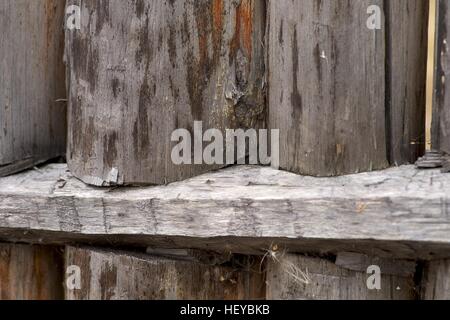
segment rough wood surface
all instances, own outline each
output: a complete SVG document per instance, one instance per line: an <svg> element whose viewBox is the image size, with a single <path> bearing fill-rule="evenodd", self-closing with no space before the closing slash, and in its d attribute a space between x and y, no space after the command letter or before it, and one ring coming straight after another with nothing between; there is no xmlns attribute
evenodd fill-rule
<svg viewBox="0 0 450 320"><path fill-rule="evenodd" d="M426 75L428 3L422 0L380 1L354 1L348 0L308 1L271 1L269 7L268 30L269 128L281 129L280 155L281 167L290 171L311 175L328 176L365 171L386 167L388 163L397 164L414 163L424 150L425 130L425 83ZM376 4L386 15L380 30L370 30L367 26L367 8Z"/></svg>
<svg viewBox="0 0 450 320"><path fill-rule="evenodd" d="M63 299L64 295L62 281L63 283L63 259L62 252L58 248L15 244L0 244L0 300L48 300Z"/></svg>
<svg viewBox="0 0 450 320"><path fill-rule="evenodd" d="M449 43L450 39L448 35L450 28L450 20L449 3L445 0L439 0L438 6L437 33L437 43L435 79L435 93L433 115L433 131L432 135L433 139L432 143L434 149L438 149L447 153L450 154L450 91L449 87L450 83L448 76L450 72L450 60Z"/></svg>
<svg viewBox="0 0 450 320"><path fill-rule="evenodd" d="M387 49L386 61L387 83L386 109L387 119L387 141L388 159L391 164L401 165L407 163L413 163L423 154L425 147L425 97L426 83L427 39L429 11L429 1L417 0L389 0L384 2L388 19L386 23L387 35L386 41Z"/></svg>
<svg viewBox="0 0 450 320"><path fill-rule="evenodd" d="M318 176L330 176L379 169L387 166L386 147L385 102L385 25L379 30L371 30L367 28L367 10L369 6L376 5L383 9L383 1L324 0L326 1L306 0L302 1L269 1L268 39L269 125L270 129L280 129L280 162L283 169L303 174Z"/></svg>
<svg viewBox="0 0 450 320"><path fill-rule="evenodd" d="M66 288L66 299L73 300L99 299L106 300L129 300L182 299L197 300L212 299L216 300L263 299L265 295L265 286L262 273L254 265L230 266L216 266L180 260L169 259L147 255L113 251L106 251L89 248L82 248L66 247L66 266L79 266L81 270L81 290L70 290Z"/></svg>
<svg viewBox="0 0 450 320"><path fill-rule="evenodd" d="M337 256L335 264L338 266L349 270L361 272L366 272L368 266L372 265L376 265L380 267L385 275L394 275L412 277L416 274L416 261L388 259L378 257L374 257L357 253L351 252L340 252Z"/></svg>
<svg viewBox="0 0 450 320"><path fill-rule="evenodd" d="M87 186L71 175L64 164L55 164L9 177L0 178L0 236L25 240L29 237L43 241L110 241L110 245L128 242L142 245L154 242L175 247L215 247L227 251L262 251L274 242L299 251L365 251L372 255L385 256L435 258L445 256L450 258L450 202L449 198L450 176L437 170L420 171L411 166L403 166L382 171L331 178L319 178L300 176L266 167L239 166L202 175L185 181L162 186L140 188L100 189Z"/></svg>
<svg viewBox="0 0 450 320"><path fill-rule="evenodd" d="M368 290L367 281L370 275L366 271L370 265L367 265L365 272L359 272L353 271L337 266L331 261L324 259L306 257L298 255L285 255L274 260L269 260L267 270L267 296L269 299L328 300L412 300L416 298L416 290L413 276L399 276L383 274L383 270L381 268L381 290Z"/></svg>
<svg viewBox="0 0 450 320"><path fill-rule="evenodd" d="M62 59L64 42L63 34L64 1L56 0L15 0L15 1L0 1L0 29L2 33L0 42L0 176L11 174L64 154L66 137L66 104L57 100L66 98L65 75L65 70Z"/></svg>
<svg viewBox="0 0 450 320"><path fill-rule="evenodd" d="M164 1L143 0L129 1L116 0L106 1L91 1L69 0L67 5L76 4L81 6L82 18L81 30L66 31L66 52L70 83L69 114L69 166L76 176L92 185L137 184L160 184L183 179L210 170L214 166L194 165L175 165L171 159L172 148L178 143L170 141L174 129L187 129L193 134L194 120L203 121L203 129L248 128L264 125L265 104L263 92L264 84L264 59L265 1L259 0L186 0Z"/></svg>
<svg viewBox="0 0 450 320"><path fill-rule="evenodd" d="M427 263L423 273L421 293L421 298L424 300L450 300L450 260L438 260Z"/></svg>

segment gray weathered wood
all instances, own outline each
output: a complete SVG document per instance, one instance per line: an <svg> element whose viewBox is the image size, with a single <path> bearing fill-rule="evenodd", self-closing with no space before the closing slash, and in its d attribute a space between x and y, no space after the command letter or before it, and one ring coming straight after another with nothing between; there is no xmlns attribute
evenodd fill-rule
<svg viewBox="0 0 450 320"><path fill-rule="evenodd" d="M319 178L300 176L266 167L238 166L164 186L142 188L100 189L87 186L67 172L67 165L57 164L0 179L0 237L27 241L31 239L47 242L66 242L83 241L117 244L129 243L147 246L153 243L166 247L180 248L187 247L213 248L234 252L263 252L273 242L297 252L323 251L328 252L355 251L366 252L371 255L422 258L450 257L450 202L449 198L450 176L437 170L419 171L412 166L403 166L382 171L330 178Z"/></svg>
<svg viewBox="0 0 450 320"><path fill-rule="evenodd" d="M282 168L304 174L322 176L327 176L366 171L386 167L389 162L396 165L414 162L423 153L425 136L425 89L427 46L426 40L428 3L422 0L380 1L354 1L348 0L309 1L271 1L269 11L268 43L269 71L269 128L281 129L280 158ZM386 15L380 30L370 30L367 26L367 8L376 4Z"/></svg>
<svg viewBox="0 0 450 320"><path fill-rule="evenodd" d="M428 262L424 269L422 281L421 296L422 300L450 300L450 260L435 260L437 261Z"/></svg>
<svg viewBox="0 0 450 320"><path fill-rule="evenodd" d="M63 280L63 257L61 249L50 247L25 245L17 244L0 244L0 300L48 300L63 299L64 295L62 282Z"/></svg>
<svg viewBox="0 0 450 320"><path fill-rule="evenodd" d="M338 266L331 261L324 259L306 257L298 255L285 254L279 256L274 259L269 259L267 269L267 297L270 299L296 299L301 300L305 299L322 300L412 300L416 298L416 293L414 280L414 276L399 276L383 274L383 269L381 269L381 290L368 290L367 281L370 275L366 272L370 264L366 266L365 272L352 271Z"/></svg>
<svg viewBox="0 0 450 320"><path fill-rule="evenodd" d="M187 129L193 134L194 120L203 121L203 129L247 128L262 126L265 106L263 93L264 81L264 57L263 53L265 2L261 0L194 0L157 1L149 0L127 1L118 0L104 1L91 1L69 0L67 5L76 4L81 5L82 19L81 30L67 31L66 50L70 83L69 114L69 149L68 162L73 173L87 183L96 185L133 184L160 184L183 179L213 169L215 166L195 165L175 165L171 159L172 148L178 143L171 141L171 134L176 129Z"/></svg>
<svg viewBox="0 0 450 320"><path fill-rule="evenodd" d="M269 65L269 128L280 129L280 162L283 169L303 174L318 176L330 176L378 169L387 167L386 148L385 99L385 26L378 30L367 29L367 10L370 5L378 5L383 11L383 1L323 0L325 1L306 0L302 1L269 1L268 49Z"/></svg>
<svg viewBox="0 0 450 320"><path fill-rule="evenodd" d="M428 21L429 17L429 2L421 0L389 0L385 2L387 17L386 27L387 31L387 55L386 59L387 85L386 107L387 119L387 141L388 159L392 165L399 165L407 163L413 163L423 154L425 147L425 109L426 103L425 98L426 82Z"/></svg>
<svg viewBox="0 0 450 320"><path fill-rule="evenodd" d="M262 272L253 265L234 267L208 265L195 262L169 259L141 254L85 248L66 247L66 266L79 266L81 270L81 290L66 289L66 299L71 300L87 299L122 300L137 299L141 300L168 299L187 299L191 300L218 299L264 299L265 287Z"/></svg>
<svg viewBox="0 0 450 320"><path fill-rule="evenodd" d="M438 5L438 9L436 51L435 89L434 96L432 142L434 148L450 154L450 93L448 76L450 71L450 59L448 29L450 31L450 20L449 3L445 0L439 0Z"/></svg>
<svg viewBox="0 0 450 320"><path fill-rule="evenodd" d="M416 261L385 259L387 258L374 257L357 253L351 252L340 252L337 256L335 264L340 267L350 270L361 272L366 272L368 266L372 265L376 265L380 267L385 275L391 275L406 276L413 277L416 272Z"/></svg>
<svg viewBox="0 0 450 320"><path fill-rule="evenodd" d="M63 63L63 31L64 1L56 0L17 0L17 1L0 1L0 29L2 33L0 42L0 176L11 174L64 154L66 137L66 103L57 101L66 97L65 76L65 69Z"/></svg>

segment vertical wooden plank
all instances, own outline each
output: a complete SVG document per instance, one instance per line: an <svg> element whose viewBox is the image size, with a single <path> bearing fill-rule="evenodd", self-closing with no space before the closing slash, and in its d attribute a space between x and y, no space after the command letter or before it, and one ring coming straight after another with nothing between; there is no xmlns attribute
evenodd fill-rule
<svg viewBox="0 0 450 320"><path fill-rule="evenodd" d="M387 167L385 109L385 33L384 20L381 30L370 30L367 26L367 10L369 6L376 5L383 11L383 1L323 0L325 1L306 0L302 1L269 1L268 49L269 65L269 128L280 129L280 162L283 169L307 175L322 176L331 176L383 168Z"/></svg>
<svg viewBox="0 0 450 320"><path fill-rule="evenodd" d="M426 96L426 150L433 150L432 145L433 139L432 134L433 128L432 130L434 104L435 94L435 78L436 56L437 22L438 0L429 0L429 10L428 33L428 45L427 52L428 50L427 71Z"/></svg>
<svg viewBox="0 0 450 320"><path fill-rule="evenodd" d="M42 162L65 154L66 120L66 110L65 103L56 101L66 97L65 76L65 70L62 59L64 42L63 33L64 2L59 0L18 0L16 1L0 1L0 28L3 32L0 41L0 176L10 174Z"/></svg>
<svg viewBox="0 0 450 320"><path fill-rule="evenodd" d="M248 270L244 267L237 268L202 264L198 262L186 260L177 260L153 256L114 251L105 251L96 249L67 247L66 252L66 266L79 266L81 270L81 290L70 290L66 288L66 298L70 300L100 299L105 300L120 300L137 299L142 300L165 299L187 299L191 300L218 299L264 299L264 283L262 275L257 268Z"/></svg>
<svg viewBox="0 0 450 320"><path fill-rule="evenodd" d="M382 271L381 280L381 290L368 290L367 281L370 275L366 272L368 267L372 265L371 259L362 259L348 263L343 260L339 262L340 266L330 261L323 259L306 257L298 255L287 254L282 257L268 261L267 272L267 298L272 299L345 300L406 300L415 299L416 295L415 290L414 275L404 271L404 264L400 263L398 275L394 273L398 270L391 263L385 268L390 274L383 274L384 264L379 265ZM360 261L368 262L366 266L361 265ZM380 264L380 260L375 260L375 264Z"/></svg>
<svg viewBox="0 0 450 320"><path fill-rule="evenodd" d="M422 281L421 296L422 300L450 300L450 260L438 260L436 261L432 261L427 263L424 269Z"/></svg>
<svg viewBox="0 0 450 320"><path fill-rule="evenodd" d="M51 247L11 244L0 244L0 300L56 300L63 299L63 256L61 251L57 248Z"/></svg>
<svg viewBox="0 0 450 320"><path fill-rule="evenodd" d="M450 59L448 30L450 30L450 22L449 3L445 0L439 0L438 4L438 8L436 55L435 86L435 93L433 111L432 138L432 143L433 149L440 150L450 155L450 89L449 91L450 82L447 78L450 71Z"/></svg>
<svg viewBox="0 0 450 320"><path fill-rule="evenodd" d="M175 165L171 159L172 148L178 143L171 142L171 133L177 129L187 129L193 135L195 121L203 121L203 129L215 128L223 131L227 128L243 128L258 127L264 124L264 62L263 45L265 25L265 0L194 0L157 1L147 0L125 1L118 0L104 1L91 1L69 0L67 5L76 4L81 6L82 18L82 30L67 31L66 53L70 75L69 124L69 150L68 163L73 173L84 181L93 185L130 184L160 184L189 177L214 168L203 165Z"/></svg>
<svg viewBox="0 0 450 320"><path fill-rule="evenodd" d="M427 38L429 11L429 2L421 0L387 0L385 4L385 11L388 19L386 24L387 42L386 72L387 90L386 98L388 159L392 165L398 165L415 162L423 153L425 149L425 130L427 51Z"/></svg>

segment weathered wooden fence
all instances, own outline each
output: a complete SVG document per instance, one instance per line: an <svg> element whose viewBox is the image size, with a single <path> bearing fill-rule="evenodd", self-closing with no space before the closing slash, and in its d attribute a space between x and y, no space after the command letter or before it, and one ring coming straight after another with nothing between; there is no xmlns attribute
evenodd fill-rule
<svg viewBox="0 0 450 320"><path fill-rule="evenodd" d="M53 164L0 179L0 242L0 299L450 299L450 231L449 208L450 176L434 170L419 172L412 166L386 169L413 162L425 152L425 90L427 47L428 0L298 0L173 0L114 0L78 1L38 0L1 1L0 6L0 54L0 176L8 175L64 154L66 137L65 104L67 95L67 164ZM171 133L184 128L193 136L209 129L279 129L279 156L281 171L265 167L240 167L216 171L227 164L207 164L193 152L190 164L176 165L171 157L175 144ZM439 1L433 140L433 148L450 154L450 104L446 88L449 14L447 0ZM76 18L78 7L80 28L67 28L65 17ZM205 148L206 141L194 141L189 149ZM152 187L120 188L129 185L161 185ZM379 282L367 279L381 271ZM62 64L64 42L66 69ZM380 22L369 26L369 18Z"/></svg>
<svg viewBox="0 0 450 320"><path fill-rule="evenodd" d="M160 184L186 178L215 168L196 164L181 166L173 164L170 154L174 145L170 134L177 128L185 128L193 132L194 121L204 121L203 129L256 128L267 125L271 129L280 129L280 159L282 168L298 173L319 176L328 176L385 168L390 164L402 164L415 161L424 150L425 128L425 89L428 3L422 0L406 1L314 1L213 0L209 1L177 1L160 4L144 1L137 3L108 1L82 4L82 31L66 32L66 53L70 78L69 165L72 171L85 182L96 185L125 184ZM367 9L373 4L387 13L379 30L370 30L367 26Z"/></svg>

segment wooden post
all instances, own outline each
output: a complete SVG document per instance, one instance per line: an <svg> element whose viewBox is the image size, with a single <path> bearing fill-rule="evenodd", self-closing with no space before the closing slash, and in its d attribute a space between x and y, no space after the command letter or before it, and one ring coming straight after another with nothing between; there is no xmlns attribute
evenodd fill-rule
<svg viewBox="0 0 450 320"><path fill-rule="evenodd" d="M425 149L426 84L428 36L429 1L417 0L389 0L385 2L387 41L386 67L387 79L386 111L387 131L387 143L388 159L392 165L399 165L415 162L419 156L423 155Z"/></svg>
<svg viewBox="0 0 450 320"><path fill-rule="evenodd" d="M63 257L62 253L58 248L52 247L37 246L13 244L0 244L0 300L48 300L63 299Z"/></svg>
<svg viewBox="0 0 450 320"><path fill-rule="evenodd" d="M79 266L81 270L81 290L66 289L66 298L70 300L100 299L104 300L119 299L123 300L134 299L144 300L155 299L187 299L192 300L215 299L264 299L264 283L262 275L257 268L247 270L245 266L238 268L220 266L206 265L195 261L170 259L147 255L113 251L67 247L66 252L66 266Z"/></svg>
<svg viewBox="0 0 450 320"><path fill-rule="evenodd" d="M450 260L435 260L427 263L424 269L422 282L421 295L421 299L426 300L450 300Z"/></svg>
<svg viewBox="0 0 450 320"><path fill-rule="evenodd" d="M424 130L424 102L426 45L425 40L427 5L422 0L408 1L381 1L328 0L324 1L305 0L301 1L270 1L268 46L269 66L269 128L280 129L280 160L282 168L298 173L317 176L330 176L385 168L389 161L399 164L414 160L423 148ZM372 30L368 26L368 20L373 13L382 18L384 11L386 18L381 20L381 28ZM369 7L375 11L368 15Z"/></svg>
<svg viewBox="0 0 450 320"><path fill-rule="evenodd" d="M63 33L64 2L59 0L19 0L15 1L0 1L0 29L2 33L0 42L0 176L11 174L64 154L66 137L66 103L60 100L66 98L65 75L65 69L63 63Z"/></svg>
<svg viewBox="0 0 450 320"><path fill-rule="evenodd" d="M304 1L270 1L269 32L269 128L280 129L280 162L283 169L303 174L319 176L329 176L387 167L386 155L385 100L385 28L378 30L369 30L366 25L367 16L366 12L369 5L377 5L383 9L383 1L354 1L350 0L320 1L308 0Z"/></svg>
<svg viewBox="0 0 450 320"><path fill-rule="evenodd" d="M372 258L362 255L350 253L344 253L339 256L335 263L325 259L304 257L304 256L288 254L268 261L267 278L267 299L300 299L329 300L362 300L366 299L395 300L410 300L416 297L414 278L415 262L410 262L379 259ZM373 265L379 266L381 271L381 288L370 290L367 284L367 280L372 275L367 273L367 269Z"/></svg>
<svg viewBox="0 0 450 320"><path fill-rule="evenodd" d="M432 138L432 144L433 148L450 154L450 82L447 76L450 70L450 59L449 44L450 38L447 31L450 30L450 20L449 3L445 0L439 0L438 7L436 55L435 85L433 113Z"/></svg>
<svg viewBox="0 0 450 320"><path fill-rule="evenodd" d="M132 3L123 1L89 1L69 0L68 5L75 4L81 6L82 20L81 30L68 30L66 34L66 55L70 77L69 120L69 148L68 163L73 173L87 183L102 186L119 184L161 184L190 177L217 167L201 165L175 165L171 158L172 149L178 142L171 142L172 132L177 129L188 129L192 137L192 149L194 149L194 121L203 121L203 131L208 129L245 128L262 126L265 108L263 91L264 85L264 60L265 0L218 0L208 1L186 0L164 1L140 0ZM192 154L188 159L203 163L203 158L195 159Z"/></svg>

